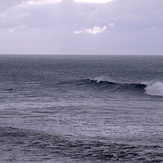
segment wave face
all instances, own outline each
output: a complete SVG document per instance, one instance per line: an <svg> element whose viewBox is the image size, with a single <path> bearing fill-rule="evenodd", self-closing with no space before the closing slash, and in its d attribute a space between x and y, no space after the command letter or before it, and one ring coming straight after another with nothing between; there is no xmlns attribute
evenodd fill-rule
<svg viewBox="0 0 163 163"><path fill-rule="evenodd" d="M90 79L86 79L80 80L85 83L83 84L93 85L91 86L96 86L101 89L103 89L101 88L107 89L113 92L118 91L134 91L132 92L138 91L151 96L158 96L163 97L163 83L159 81L154 82L150 82L134 83L129 83L117 82L114 80L110 78L104 77L96 77L98 78Z"/></svg>

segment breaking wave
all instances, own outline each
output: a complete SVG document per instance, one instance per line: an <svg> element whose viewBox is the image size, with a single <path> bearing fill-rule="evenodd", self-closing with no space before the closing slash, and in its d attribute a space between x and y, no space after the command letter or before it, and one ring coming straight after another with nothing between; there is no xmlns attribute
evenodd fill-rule
<svg viewBox="0 0 163 163"><path fill-rule="evenodd" d="M155 96L159 96L163 97L163 83L159 81L156 82L151 84L148 84L146 88L145 89L145 93L149 95Z"/></svg>
<svg viewBox="0 0 163 163"><path fill-rule="evenodd" d="M98 78L90 79L86 79L80 80L85 83L83 84L87 84L91 85L96 86L101 89L103 88L105 89L107 88L112 91L140 91L144 93L145 94L152 96L158 96L163 97L163 83L160 81L153 82L131 83L116 82L116 81L110 78L100 77L96 77Z"/></svg>

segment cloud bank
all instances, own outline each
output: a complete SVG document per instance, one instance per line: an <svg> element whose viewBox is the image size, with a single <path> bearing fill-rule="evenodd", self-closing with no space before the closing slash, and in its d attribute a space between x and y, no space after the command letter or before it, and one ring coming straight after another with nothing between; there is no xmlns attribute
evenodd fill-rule
<svg viewBox="0 0 163 163"><path fill-rule="evenodd" d="M28 0L30 1L22 0L0 0L0 53L3 54L158 54L163 55L163 49L162 45L163 39L163 12L162 8L163 4L162 0L109 0L86 0Z"/></svg>

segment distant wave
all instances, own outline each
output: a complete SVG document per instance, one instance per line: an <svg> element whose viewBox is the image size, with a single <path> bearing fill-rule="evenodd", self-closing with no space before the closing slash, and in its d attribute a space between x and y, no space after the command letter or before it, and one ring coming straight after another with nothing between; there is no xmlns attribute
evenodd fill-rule
<svg viewBox="0 0 163 163"><path fill-rule="evenodd" d="M113 91L123 90L130 91L141 91L146 94L152 96L159 96L163 97L163 83L159 81L153 82L136 83L129 83L117 82L111 79L112 78L107 78L101 77L103 78L98 77L97 78L91 79L83 79L82 82L86 83L84 84L89 84L97 86L100 88L107 88Z"/></svg>

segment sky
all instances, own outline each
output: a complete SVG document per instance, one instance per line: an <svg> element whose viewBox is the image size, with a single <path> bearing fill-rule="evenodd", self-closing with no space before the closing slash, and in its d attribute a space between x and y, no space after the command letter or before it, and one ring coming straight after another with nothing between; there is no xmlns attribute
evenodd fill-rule
<svg viewBox="0 0 163 163"><path fill-rule="evenodd" d="M0 54L81 54L88 55L86 54L131 55L163 55L163 0L0 0Z"/></svg>

